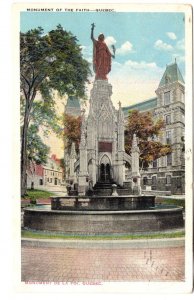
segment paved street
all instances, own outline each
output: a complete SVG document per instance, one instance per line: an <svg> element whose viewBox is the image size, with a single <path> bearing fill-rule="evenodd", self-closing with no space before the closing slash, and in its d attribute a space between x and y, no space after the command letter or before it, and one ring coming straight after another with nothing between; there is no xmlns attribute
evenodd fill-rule
<svg viewBox="0 0 194 300"><path fill-rule="evenodd" d="M153 243L151 247L141 247L141 242L138 249L138 242L134 240L134 247L132 241L124 243L120 242L112 244L109 240L102 245L96 242L86 243L77 241L76 243L61 242L60 247L55 242L47 243L42 242L32 243L22 243L22 281L29 282L69 282L76 283L80 282L95 283L101 283L105 281L184 281L184 248L183 244L173 246L173 243L158 246Z"/></svg>

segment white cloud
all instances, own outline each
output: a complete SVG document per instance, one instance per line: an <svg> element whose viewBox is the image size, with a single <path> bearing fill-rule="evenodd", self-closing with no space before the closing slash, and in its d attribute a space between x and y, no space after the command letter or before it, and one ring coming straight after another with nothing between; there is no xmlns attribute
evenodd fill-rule
<svg viewBox="0 0 194 300"><path fill-rule="evenodd" d="M166 43L161 40L157 40L154 45L155 48L159 50L170 51L174 50L173 49L173 47L169 44Z"/></svg>
<svg viewBox="0 0 194 300"><path fill-rule="evenodd" d="M185 50L185 41L186 40L182 39L178 41L177 40L176 47L178 50L183 50L181 51Z"/></svg>
<svg viewBox="0 0 194 300"><path fill-rule="evenodd" d="M92 54L92 46L91 45L89 46L85 46L83 45L79 47L83 50L82 51L83 55L87 57L87 56L91 56Z"/></svg>
<svg viewBox="0 0 194 300"><path fill-rule="evenodd" d="M84 51L87 47L83 45L79 47L82 49L83 53Z"/></svg>
<svg viewBox="0 0 194 300"><path fill-rule="evenodd" d="M152 69L156 69L157 67L156 63L154 62L148 63L144 61L139 62L130 60L129 60L125 62L125 65L131 69L142 70Z"/></svg>
<svg viewBox="0 0 194 300"><path fill-rule="evenodd" d="M166 35L172 40L176 40L177 38L174 32L166 32Z"/></svg>
<svg viewBox="0 0 194 300"><path fill-rule="evenodd" d="M124 55L128 53L133 51L133 47L132 43L131 43L128 41L127 41L121 45L121 47L116 50L116 53L119 54Z"/></svg>
<svg viewBox="0 0 194 300"><path fill-rule="evenodd" d="M112 70L108 76L109 80L113 87L113 92L112 99L116 108L118 101L121 101L122 105L125 106L129 105L138 101L144 100L156 96L155 91L157 88L162 77L164 70L157 66L158 65L154 62L138 61L128 60L123 64L113 61L112 66Z"/></svg>
<svg viewBox="0 0 194 300"><path fill-rule="evenodd" d="M116 44L116 41L114 37L110 36L109 36L105 38L105 43L108 45L106 46L111 46Z"/></svg>

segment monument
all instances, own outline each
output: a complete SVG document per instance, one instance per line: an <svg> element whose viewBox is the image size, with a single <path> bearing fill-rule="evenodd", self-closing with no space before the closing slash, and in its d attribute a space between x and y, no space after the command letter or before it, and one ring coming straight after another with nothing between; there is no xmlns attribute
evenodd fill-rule
<svg viewBox="0 0 194 300"><path fill-rule="evenodd" d="M111 100L112 90L112 85L108 82L107 75L111 70L111 59L115 57L115 49L113 45L113 55L109 50L104 40L104 35L101 33L96 41L93 34L94 30L94 24L92 24L91 34L91 38L93 42L93 67L95 74L95 80L91 91L89 113L87 119L86 118L84 112L82 116L81 141L79 149L80 153L79 158L75 165L77 169L78 181L78 195L86 195L88 190L96 185L96 183L110 183L123 187L125 180L125 164L126 162L135 167L135 163L132 165L132 158L125 152L124 143L124 117L120 101L118 111L114 107ZM137 144L132 153L135 161L139 160L139 150ZM139 175L139 170L134 169L132 173ZM136 185L139 185L139 180Z"/></svg>

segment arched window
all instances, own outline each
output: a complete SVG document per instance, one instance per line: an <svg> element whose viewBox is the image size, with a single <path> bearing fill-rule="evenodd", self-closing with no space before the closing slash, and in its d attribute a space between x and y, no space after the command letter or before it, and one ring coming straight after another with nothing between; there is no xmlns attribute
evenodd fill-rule
<svg viewBox="0 0 194 300"><path fill-rule="evenodd" d="M143 185L147 185L148 183L148 178L147 177L143 177Z"/></svg>

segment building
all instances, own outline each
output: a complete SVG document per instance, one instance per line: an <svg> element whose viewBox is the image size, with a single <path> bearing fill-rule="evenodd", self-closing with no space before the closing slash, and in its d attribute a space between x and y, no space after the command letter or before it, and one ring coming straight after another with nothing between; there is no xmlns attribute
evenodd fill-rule
<svg viewBox="0 0 194 300"><path fill-rule="evenodd" d="M69 96L67 100L67 102L65 106L65 113L69 115L78 116L80 116L81 112L80 101L76 97L70 96Z"/></svg>
<svg viewBox="0 0 194 300"><path fill-rule="evenodd" d="M37 188L35 189L62 185L63 181L63 169L61 168L59 160L55 157L57 156L53 154L49 159L48 157L47 163L38 165L36 163L32 162L28 165L27 174L27 187L28 189L33 188Z"/></svg>
<svg viewBox="0 0 194 300"><path fill-rule="evenodd" d="M152 163L147 171L141 171L142 181L142 188L147 189L151 188L152 190L169 191L173 194L180 194L184 193L185 184L184 151L185 104L185 93L184 80L176 62L167 66L158 87L156 90L156 97L147 100L140 103L122 108L126 118L129 110L137 109L141 112L150 111L155 119L160 117L165 120L166 126L162 136L160 139L163 143L172 145L172 153L158 159Z"/></svg>

